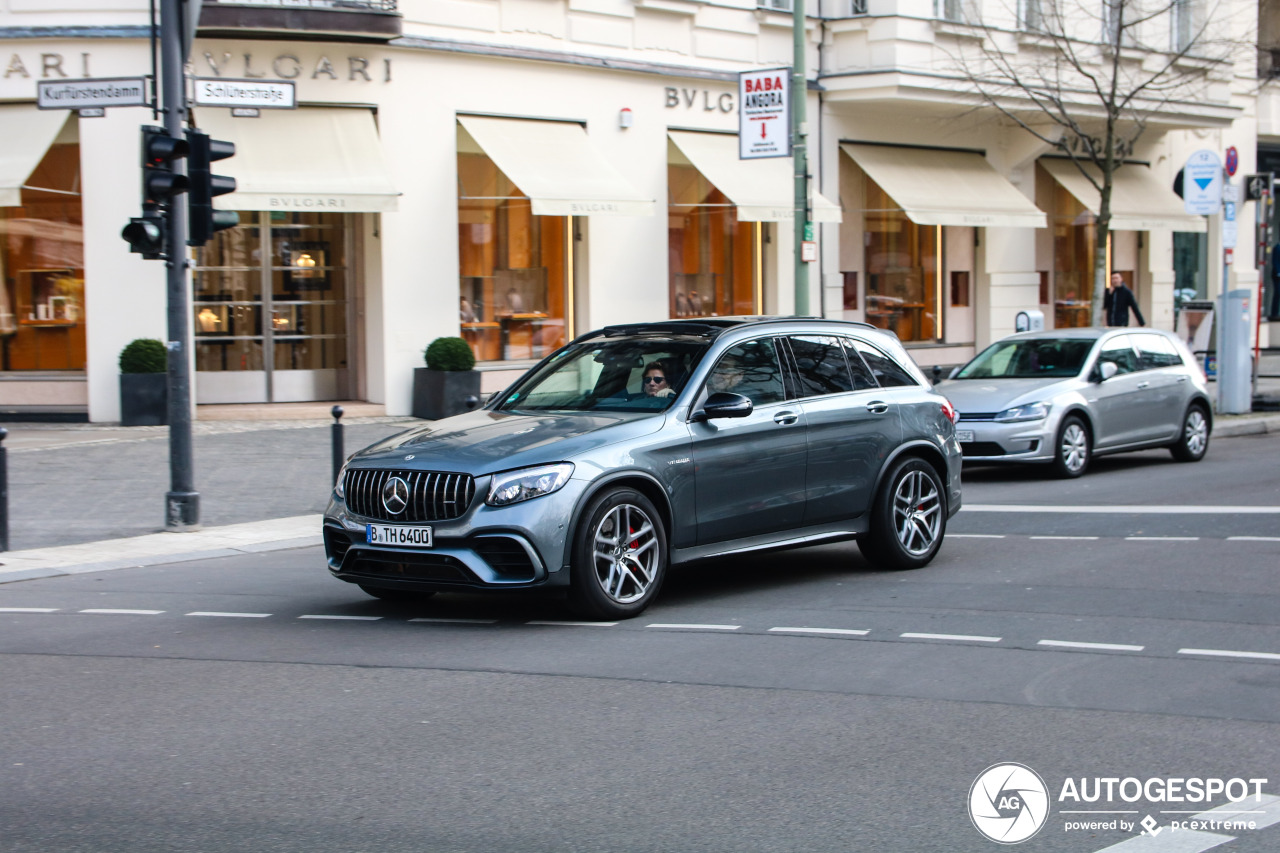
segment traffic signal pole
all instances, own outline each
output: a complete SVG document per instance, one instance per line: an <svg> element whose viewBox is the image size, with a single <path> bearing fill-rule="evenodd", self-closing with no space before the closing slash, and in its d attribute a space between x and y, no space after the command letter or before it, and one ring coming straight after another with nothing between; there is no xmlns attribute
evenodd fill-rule
<svg viewBox="0 0 1280 853"><path fill-rule="evenodd" d="M166 495L165 527L173 532L199 528L199 495L194 486L192 431L190 312L187 267L188 212L185 203L170 204L166 244L168 384L168 410L170 465L170 488ZM160 84L164 129L173 139L183 139L186 114L184 70L185 56L182 0L160 0L161 57Z"/></svg>
<svg viewBox="0 0 1280 853"><path fill-rule="evenodd" d="M791 126L794 176L794 310L797 316L807 316L810 312L808 265L802 258L803 244L808 237L808 174L806 126L807 75L805 70L806 30L805 0L793 0L793 53Z"/></svg>

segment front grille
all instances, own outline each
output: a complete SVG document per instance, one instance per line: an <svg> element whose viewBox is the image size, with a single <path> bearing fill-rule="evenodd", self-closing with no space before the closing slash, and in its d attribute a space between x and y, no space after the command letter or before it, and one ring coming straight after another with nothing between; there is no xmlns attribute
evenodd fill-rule
<svg viewBox="0 0 1280 853"><path fill-rule="evenodd" d="M381 469L348 469L344 485L347 508L354 514L373 519L402 522L442 521L459 518L465 513L475 495L474 479L467 474ZM408 485L407 503L403 511L396 513L389 511L383 501L383 491L391 477L398 477Z"/></svg>
<svg viewBox="0 0 1280 853"><path fill-rule="evenodd" d="M993 421L998 413L978 413L960 412L958 415L958 421L965 421L969 422L978 421Z"/></svg>
<svg viewBox="0 0 1280 853"><path fill-rule="evenodd" d="M402 554L385 557L367 551L358 553L348 571L353 575L399 580L429 580L474 583L475 578L460 560L447 555L426 553L410 555Z"/></svg>
<svg viewBox="0 0 1280 853"><path fill-rule="evenodd" d="M1007 455L1002 446L994 442L963 442L961 446L963 456L969 456L990 457Z"/></svg>

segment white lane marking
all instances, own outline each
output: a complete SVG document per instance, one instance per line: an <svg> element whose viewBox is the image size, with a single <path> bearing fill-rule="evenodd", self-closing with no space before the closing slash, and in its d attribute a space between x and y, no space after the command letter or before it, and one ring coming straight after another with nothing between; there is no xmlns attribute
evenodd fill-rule
<svg viewBox="0 0 1280 853"><path fill-rule="evenodd" d="M85 609L79 611L80 613L91 614L126 615L157 615L162 614L166 611L158 610L124 609Z"/></svg>
<svg viewBox="0 0 1280 853"><path fill-rule="evenodd" d="M9 613L48 613L57 612L58 608L17 607L0 607L0 612Z"/></svg>
<svg viewBox="0 0 1280 853"><path fill-rule="evenodd" d="M1230 814L1250 815L1245 819L1254 823L1257 830L1280 822L1280 796L1272 795L1264 795L1258 800L1246 800L1234 805L1251 806L1248 810L1238 809L1234 810L1226 805L1203 812L1197 813L1193 818L1200 819L1218 819Z"/></svg>
<svg viewBox="0 0 1280 853"><path fill-rule="evenodd" d="M969 635L940 634L926 633L901 633L900 638L917 639L926 639L981 642L1000 642L1002 638L998 637L993 637Z"/></svg>
<svg viewBox="0 0 1280 853"><path fill-rule="evenodd" d="M1229 536L1226 541L1248 541L1271 542L1280 542L1280 537L1254 536Z"/></svg>
<svg viewBox="0 0 1280 853"><path fill-rule="evenodd" d="M1140 835L1101 849L1096 853L1199 853L1233 840L1235 837L1194 830L1179 830L1175 833L1166 829L1160 836Z"/></svg>
<svg viewBox="0 0 1280 853"><path fill-rule="evenodd" d="M191 616L218 617L253 618L264 618L269 617L273 614L265 613L227 612L201 611L190 612L184 615Z"/></svg>
<svg viewBox="0 0 1280 853"><path fill-rule="evenodd" d="M722 630L726 631L737 630L742 626L738 625L708 624L680 623L651 623L645 627L651 628L668 629L713 630Z"/></svg>
<svg viewBox="0 0 1280 853"><path fill-rule="evenodd" d="M1099 650L1130 651L1138 652L1144 650L1144 646L1138 645L1115 644L1107 643L1064 641L1041 639L1037 645L1057 647Z"/></svg>
<svg viewBox="0 0 1280 853"><path fill-rule="evenodd" d="M492 619L456 618L433 617L420 617L407 620L412 623L444 623L467 624L496 624L498 620Z"/></svg>
<svg viewBox="0 0 1280 853"><path fill-rule="evenodd" d="M1081 506L1059 505L976 505L964 504L960 511L981 512L1017 513L1122 514L1126 513L1135 514L1280 514L1280 506L1215 506L1193 505L1087 505Z"/></svg>
<svg viewBox="0 0 1280 853"><path fill-rule="evenodd" d="M986 539L1002 539L1007 537L1005 535L995 534L960 534L953 533L947 534L947 538L963 538Z"/></svg>
<svg viewBox="0 0 1280 853"><path fill-rule="evenodd" d="M808 627L771 627L768 632L844 636L863 636L869 633L869 630L861 629L810 628Z"/></svg>
<svg viewBox="0 0 1280 853"><path fill-rule="evenodd" d="M379 616L365 616L343 615L302 615L297 619L324 620L347 621L376 621L383 618Z"/></svg>
<svg viewBox="0 0 1280 853"><path fill-rule="evenodd" d="M1273 660L1280 661L1280 654L1273 653L1206 649L1185 648L1179 649L1178 654L1198 655L1250 659Z"/></svg>
<svg viewBox="0 0 1280 853"><path fill-rule="evenodd" d="M1126 536L1124 541L1199 541L1200 537L1157 536Z"/></svg>
<svg viewBox="0 0 1280 853"><path fill-rule="evenodd" d="M524 623L528 625L543 626L563 626L586 627L612 627L620 623L614 622L565 621L543 620L532 620Z"/></svg>
<svg viewBox="0 0 1280 853"><path fill-rule="evenodd" d="M1028 537L1030 540L1086 540L1090 541L1097 540L1101 537L1095 536L1080 536L1058 535L1033 535Z"/></svg>

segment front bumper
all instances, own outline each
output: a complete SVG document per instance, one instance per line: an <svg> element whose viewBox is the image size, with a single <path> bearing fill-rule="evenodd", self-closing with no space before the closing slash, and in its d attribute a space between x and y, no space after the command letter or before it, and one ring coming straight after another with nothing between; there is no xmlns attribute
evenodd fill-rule
<svg viewBox="0 0 1280 853"><path fill-rule="evenodd" d="M529 588L567 585L567 545L573 511L587 484L573 478L557 492L505 507L490 507L483 502L488 490L487 478L479 478L475 498L462 516L454 520L430 522L434 539L432 548L410 548L368 544L366 533L368 523L378 521L352 514L342 499L333 495L324 516L323 532L328 568L334 577L352 583L382 588L425 591Z"/></svg>
<svg viewBox="0 0 1280 853"><path fill-rule="evenodd" d="M964 462L1050 462L1054 460L1055 448L1056 418L1010 423L1003 423L985 420L979 421L969 421L962 418L956 425L957 437L966 439L959 442ZM971 437L964 435L971 432Z"/></svg>

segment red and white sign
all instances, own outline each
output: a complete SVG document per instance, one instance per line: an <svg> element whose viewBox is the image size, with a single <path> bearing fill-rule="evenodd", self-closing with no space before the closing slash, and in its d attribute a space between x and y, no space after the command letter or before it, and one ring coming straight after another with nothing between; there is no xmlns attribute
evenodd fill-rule
<svg viewBox="0 0 1280 853"><path fill-rule="evenodd" d="M740 159L748 159L791 156L790 110L791 88L791 70L787 68L740 72L738 87Z"/></svg>

